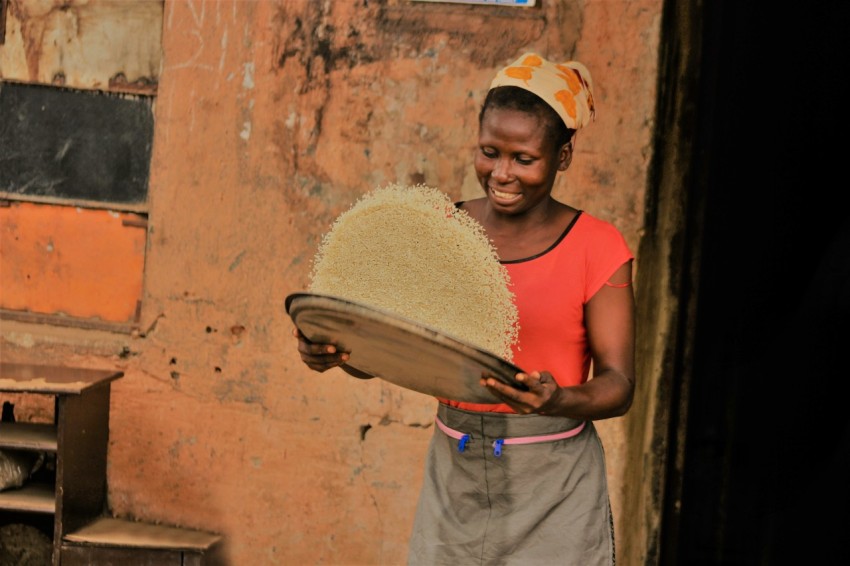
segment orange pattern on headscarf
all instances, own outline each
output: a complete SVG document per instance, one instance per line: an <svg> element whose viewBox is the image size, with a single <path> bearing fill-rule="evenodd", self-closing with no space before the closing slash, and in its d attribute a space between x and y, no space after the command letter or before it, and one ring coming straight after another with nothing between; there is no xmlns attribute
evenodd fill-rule
<svg viewBox="0 0 850 566"><path fill-rule="evenodd" d="M563 74L560 76L562 76L573 94L579 93L582 88L582 82L577 72L570 68L563 65L555 65Z"/></svg>
<svg viewBox="0 0 850 566"><path fill-rule="evenodd" d="M490 89L500 86L516 86L534 93L546 102L557 112L569 129L580 129L595 117L595 111L590 73L583 64L573 61L556 64L546 60L536 53L525 53L510 65L499 71L491 83Z"/></svg>
<svg viewBox="0 0 850 566"><path fill-rule="evenodd" d="M509 67L505 69L505 74L510 77L520 80L529 81L532 77L533 69L526 67Z"/></svg>
<svg viewBox="0 0 850 566"><path fill-rule="evenodd" d="M562 65L556 65L556 67L564 73L564 77L568 84L573 94L578 94L583 88L586 92L587 100L589 109L592 117L595 113L595 109L592 92L590 86L578 70Z"/></svg>
<svg viewBox="0 0 850 566"><path fill-rule="evenodd" d="M522 65L532 67L540 67L543 63L543 59L539 56L535 54L529 54L522 60Z"/></svg>
<svg viewBox="0 0 850 566"><path fill-rule="evenodd" d="M555 99L559 101L563 106L568 115L575 119L576 117L576 105L575 98L571 92L567 90L561 90L554 94Z"/></svg>

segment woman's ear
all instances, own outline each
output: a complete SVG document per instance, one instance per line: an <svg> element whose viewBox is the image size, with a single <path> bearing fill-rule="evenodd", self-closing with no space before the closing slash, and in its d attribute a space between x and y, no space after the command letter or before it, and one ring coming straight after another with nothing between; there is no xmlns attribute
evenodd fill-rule
<svg viewBox="0 0 850 566"><path fill-rule="evenodd" d="M571 163L572 158L573 154L573 140L563 145L560 149L558 155L558 170L563 171L567 170Z"/></svg>

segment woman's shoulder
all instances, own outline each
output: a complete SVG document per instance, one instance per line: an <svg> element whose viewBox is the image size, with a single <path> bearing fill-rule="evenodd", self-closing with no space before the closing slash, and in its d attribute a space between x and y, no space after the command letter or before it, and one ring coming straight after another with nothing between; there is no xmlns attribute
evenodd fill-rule
<svg viewBox="0 0 850 566"><path fill-rule="evenodd" d="M585 211L581 211L574 227L574 237L585 241L595 246L627 246L624 235L612 222L602 219Z"/></svg>
<svg viewBox="0 0 850 566"><path fill-rule="evenodd" d="M584 225L585 229L589 229L619 232L619 229L611 222L594 215L584 210L580 210L580 215L579 222Z"/></svg>
<svg viewBox="0 0 850 566"><path fill-rule="evenodd" d="M622 233L619 228L614 225L611 221L605 220L583 210L581 210L576 225L581 227L581 230L602 234L606 233L614 235L615 234L622 237Z"/></svg>

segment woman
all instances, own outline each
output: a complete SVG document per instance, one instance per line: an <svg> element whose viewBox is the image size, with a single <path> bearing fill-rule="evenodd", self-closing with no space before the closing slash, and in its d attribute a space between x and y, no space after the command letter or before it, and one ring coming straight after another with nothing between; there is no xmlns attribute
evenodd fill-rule
<svg viewBox="0 0 850 566"><path fill-rule="evenodd" d="M409 564L563 564L581 566L614 565L614 541L603 450L592 421L624 415L632 403L634 388L634 299L631 285L632 255L616 227L551 197L556 174L569 168L573 155L576 131L593 119L594 111L590 73L578 62L555 64L534 53L527 53L495 75L480 113L478 149L473 163L485 197L457 204L485 228L509 274L519 314L519 337L512 362L529 371L516 376L529 390L516 389L491 376L483 376L481 382L501 403L479 404L440 399L408 555ZM310 343L296 331L302 360L316 372L343 365L349 356L330 345Z"/></svg>

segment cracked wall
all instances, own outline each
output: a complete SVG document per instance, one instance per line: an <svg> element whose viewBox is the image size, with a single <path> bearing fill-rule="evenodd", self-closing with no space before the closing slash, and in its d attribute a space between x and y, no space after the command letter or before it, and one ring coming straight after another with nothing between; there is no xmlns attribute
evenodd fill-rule
<svg viewBox="0 0 850 566"><path fill-rule="evenodd" d="M298 358L283 302L288 293L305 290L312 256L332 221L363 193L387 182L431 184L459 199L478 195L471 164L478 109L493 72L528 48L584 62L593 73L599 110L597 121L579 135L574 163L555 191L560 198L616 223L636 251L640 236L654 106L660 1L540 1L535 9L383 0L354 2L166 0L162 6L162 65L155 73L125 74L128 83L153 74L156 85L155 128L148 203L148 234L141 319L133 335L2 322L3 359L122 369L126 376L113 384L108 473L110 506L118 515L221 532L232 564L332 563L395 564L403 562L427 444L432 432L434 400L376 380L358 381L334 370L322 375L307 371ZM615 516L622 504L625 440L621 422L599 423L608 455ZM27 77L54 81L49 65L27 61ZM101 82L108 83L115 69L104 63ZM618 540L628 521L618 516Z"/></svg>

